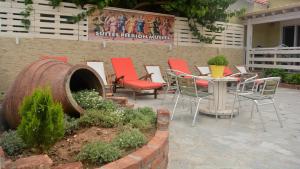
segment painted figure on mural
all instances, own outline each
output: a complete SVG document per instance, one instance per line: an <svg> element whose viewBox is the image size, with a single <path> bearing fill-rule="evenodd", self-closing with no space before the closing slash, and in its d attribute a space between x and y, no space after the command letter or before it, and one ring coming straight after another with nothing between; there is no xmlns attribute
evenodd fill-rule
<svg viewBox="0 0 300 169"><path fill-rule="evenodd" d="M159 19L160 18L156 17L153 22L153 35L159 35L160 33L159 29L160 23Z"/></svg>
<svg viewBox="0 0 300 169"><path fill-rule="evenodd" d="M168 19L164 19L162 26L161 35L164 36L168 36L170 33L170 28L171 26Z"/></svg>
<svg viewBox="0 0 300 169"><path fill-rule="evenodd" d="M108 21L109 25L109 31L112 33L116 33L117 29L117 20L114 14L112 14Z"/></svg>
<svg viewBox="0 0 300 169"><path fill-rule="evenodd" d="M125 27L126 21L127 19L125 15L123 14L121 14L118 18L118 32L123 33L125 33L125 29L126 31Z"/></svg>
<svg viewBox="0 0 300 169"><path fill-rule="evenodd" d="M139 17L136 22L136 30L137 34L143 34L144 32L144 26L145 22L142 16L139 16Z"/></svg>
<svg viewBox="0 0 300 169"><path fill-rule="evenodd" d="M135 29L135 24L136 20L133 14L127 21L126 23L126 27L127 33L133 34Z"/></svg>

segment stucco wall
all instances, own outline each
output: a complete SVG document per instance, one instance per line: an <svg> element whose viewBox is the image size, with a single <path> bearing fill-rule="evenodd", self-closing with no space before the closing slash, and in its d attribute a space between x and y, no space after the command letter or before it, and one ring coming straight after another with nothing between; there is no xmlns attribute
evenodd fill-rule
<svg viewBox="0 0 300 169"><path fill-rule="evenodd" d="M40 39L20 39L20 43L17 45L14 38L5 38L1 37L0 40L0 92L6 91L17 75L25 66L39 58L43 55L60 55L69 56L70 63L74 64L82 62L87 59L96 59L105 61L106 70L112 73L112 69L110 59L112 57L126 57L131 56L139 75L143 75L144 71L143 64L157 64L161 65L163 69L168 68L167 61L168 57L175 56L183 58L187 60L191 69L196 73L197 73L193 65L206 65L208 58L218 54L223 54L227 56L231 65L243 63L244 53L244 49L233 49L225 48L225 49L201 47L178 47L174 46L172 50L169 50L169 46L165 45L143 44L113 43L107 43L105 48L98 42L79 41Z"/></svg>
<svg viewBox="0 0 300 169"><path fill-rule="evenodd" d="M280 23L278 22L274 22L276 23L270 23L254 25L253 28L253 47L257 47L259 45L262 47L274 47L279 45L280 39Z"/></svg>

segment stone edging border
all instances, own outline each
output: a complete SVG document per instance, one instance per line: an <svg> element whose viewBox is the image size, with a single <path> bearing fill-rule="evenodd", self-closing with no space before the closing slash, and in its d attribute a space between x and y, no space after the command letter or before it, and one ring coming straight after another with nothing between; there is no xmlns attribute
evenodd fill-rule
<svg viewBox="0 0 300 169"><path fill-rule="evenodd" d="M300 90L300 85L294 84L281 83L280 82L279 87L293 89Z"/></svg>

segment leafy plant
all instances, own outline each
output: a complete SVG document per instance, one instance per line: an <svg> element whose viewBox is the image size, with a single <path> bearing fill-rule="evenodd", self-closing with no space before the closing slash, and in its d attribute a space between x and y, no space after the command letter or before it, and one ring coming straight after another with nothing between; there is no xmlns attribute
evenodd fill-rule
<svg viewBox="0 0 300 169"><path fill-rule="evenodd" d="M226 66L228 65L228 61L224 55L219 55L214 57L210 59L209 59L207 63L209 64L207 65L215 65L222 66Z"/></svg>
<svg viewBox="0 0 300 169"><path fill-rule="evenodd" d="M285 77L287 74L287 73L284 69L272 68L270 69L265 69L263 73L264 77L281 77L281 79L285 79Z"/></svg>
<svg viewBox="0 0 300 169"><path fill-rule="evenodd" d="M296 74L290 73L291 74L287 74L285 75L283 81L284 79L284 82L291 84L300 84L300 74Z"/></svg>
<svg viewBox="0 0 300 169"><path fill-rule="evenodd" d="M99 93L93 89L94 90L83 90L73 93L73 97L80 106L84 109L97 109L111 112L116 110L118 106L114 103L112 101L103 99L100 95L99 97Z"/></svg>
<svg viewBox="0 0 300 169"><path fill-rule="evenodd" d="M116 113L112 112L108 112L96 110L88 110L79 120L79 125L82 126L98 126L108 128L115 127L118 125L119 125L121 119L119 115Z"/></svg>
<svg viewBox="0 0 300 169"><path fill-rule="evenodd" d="M23 15L23 20L22 18L21 22L24 26L26 30L29 30L31 23L31 21L27 18L30 16L31 12L33 9L31 5L29 4L32 4L32 0L26 0L25 3L26 7L24 11L22 12L21 13L22 17Z"/></svg>
<svg viewBox="0 0 300 169"><path fill-rule="evenodd" d="M61 104L54 102L49 88L38 88L34 90L32 95L25 97L19 110L19 113L21 118L21 122L17 129L17 132L28 146L35 147L42 149L46 149L54 143L64 135L64 113Z"/></svg>
<svg viewBox="0 0 300 169"><path fill-rule="evenodd" d="M21 154L24 149L26 146L26 145L22 139L17 133L18 132L14 131L11 130L7 132L4 132L1 139L0 140L0 145L6 153L7 155L12 156Z"/></svg>
<svg viewBox="0 0 300 169"><path fill-rule="evenodd" d="M142 133L137 129L132 129L121 133L113 140L113 144L117 146L121 149L129 149L136 148L140 147L146 143L146 139L143 133Z"/></svg>
<svg viewBox="0 0 300 169"><path fill-rule="evenodd" d="M65 115L64 122L65 130L65 134L69 135L74 133L74 131L78 130L80 126L79 127L79 122L78 122L79 120L75 118L73 118L67 115Z"/></svg>
<svg viewBox="0 0 300 169"><path fill-rule="evenodd" d="M118 159L121 155L121 150L117 147L112 145L112 144L101 142L92 142L94 143L89 143L84 146L81 150L77 157L78 160L90 162L96 164L101 164L113 161Z"/></svg>
<svg viewBox="0 0 300 169"><path fill-rule="evenodd" d="M122 120L124 125L128 124L132 125L132 127L141 129L145 129L153 127L156 121L156 114L151 108L145 107L146 108L131 109L127 109L123 110L122 115Z"/></svg>

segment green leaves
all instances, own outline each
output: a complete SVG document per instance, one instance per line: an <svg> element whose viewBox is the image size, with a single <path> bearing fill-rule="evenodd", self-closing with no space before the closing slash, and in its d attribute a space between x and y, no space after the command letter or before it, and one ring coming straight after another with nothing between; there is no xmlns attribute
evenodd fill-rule
<svg viewBox="0 0 300 169"><path fill-rule="evenodd" d="M143 133L142 133L137 129L130 129L132 130L128 130L121 133L113 140L113 145L115 145L119 147L121 149L134 149L140 147L146 143L146 139Z"/></svg>
<svg viewBox="0 0 300 169"><path fill-rule="evenodd" d="M226 66L228 65L228 61L224 55L219 55L214 57L210 59L209 59L207 63L209 64L207 65L213 65Z"/></svg>
<svg viewBox="0 0 300 169"><path fill-rule="evenodd" d="M4 132L1 139L0 140L0 145L6 153L7 155L12 156L16 155L21 154L23 150L26 146L26 145L22 139L17 133L16 131L10 131L12 130L5 132Z"/></svg>
<svg viewBox="0 0 300 169"><path fill-rule="evenodd" d="M62 107L60 103L56 103L54 102L49 88L41 89L39 88L34 91L32 95L25 97L21 106L19 112L21 118L21 122L17 130L18 133L27 145L33 147L37 147L42 149L46 149L54 143L64 135L64 113Z"/></svg>

